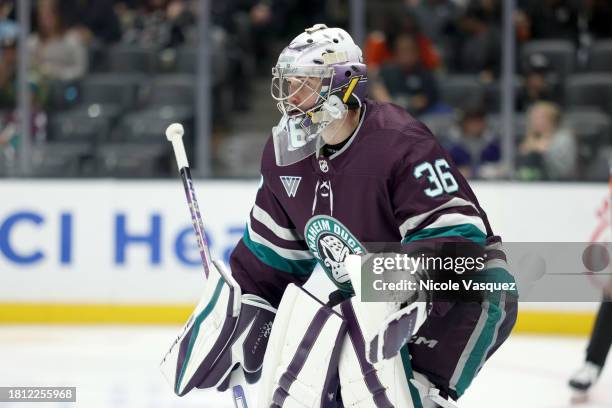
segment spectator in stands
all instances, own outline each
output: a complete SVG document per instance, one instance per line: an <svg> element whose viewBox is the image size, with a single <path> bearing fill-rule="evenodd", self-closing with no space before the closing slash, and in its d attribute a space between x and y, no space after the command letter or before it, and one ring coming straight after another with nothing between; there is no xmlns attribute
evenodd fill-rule
<svg viewBox="0 0 612 408"><path fill-rule="evenodd" d="M378 80L374 81L371 90L373 97L377 100L382 101L393 102L401 106L411 113L416 115L424 113L434 106L438 99L438 93L436 81L432 73L422 67L420 53L416 37L410 34L404 33L395 38L394 47L394 61L384 65L380 70Z"/></svg>
<svg viewBox="0 0 612 408"><path fill-rule="evenodd" d="M501 54L500 50L501 38L500 28L501 22L501 9L499 0L470 0L464 15L459 19L459 54L457 59L458 69L463 72L479 74L483 82L490 82L498 75L500 68Z"/></svg>
<svg viewBox="0 0 612 408"><path fill-rule="evenodd" d="M10 174L12 168L14 168L17 149L16 124L10 120L11 115L5 114L0 116L0 172Z"/></svg>
<svg viewBox="0 0 612 408"><path fill-rule="evenodd" d="M13 111L17 105L17 37L7 37L0 40L0 55L2 63L0 65L0 110ZM29 79L32 96L32 108L38 109L43 105L44 94L41 90L36 80L38 78L34 77Z"/></svg>
<svg viewBox="0 0 612 408"><path fill-rule="evenodd" d="M11 173L19 139L18 127L17 102L17 36L16 32L14 37L5 36L0 39L0 55L2 63L0 65L0 167L4 167L5 173ZM44 138L44 128L46 120L45 114L40 110L43 102L43 95L38 85L30 79L32 119L32 132L33 140L37 141Z"/></svg>
<svg viewBox="0 0 612 408"><path fill-rule="evenodd" d="M367 38L364 52L368 67L369 73L375 74L380 66L393 59L393 46L396 37L404 34L413 36L416 40L420 56L421 64L422 68L432 71L437 70L441 65L441 58L433 43L421 30L415 16L409 12L404 12L399 15L390 15L383 18L383 28L371 32Z"/></svg>
<svg viewBox="0 0 612 408"><path fill-rule="evenodd" d="M258 62L262 57L268 65L275 63L269 60L269 50L275 40L300 30L304 27L327 21L325 17L326 0L317 0L306 2L290 2L283 0L233 0L224 2L213 2L211 10L213 23L223 28L231 36L236 37L241 48L253 52ZM270 65L264 74L268 77Z"/></svg>
<svg viewBox="0 0 612 408"><path fill-rule="evenodd" d="M377 75L379 67L393 59L393 54L388 45L388 35L382 30L375 30L367 34L366 43L364 49L364 54L368 67L369 75Z"/></svg>
<svg viewBox="0 0 612 408"><path fill-rule="evenodd" d="M527 69L525 76L525 87L521 89L517 99L517 106L520 111L525 111L534 103L540 101L546 101L557 102L557 95L554 82L552 78L553 74L552 68L547 57L541 53L530 54Z"/></svg>
<svg viewBox="0 0 612 408"><path fill-rule="evenodd" d="M0 0L0 41L8 37L17 37L19 28L17 23L14 21L15 5L13 1L8 1Z"/></svg>
<svg viewBox="0 0 612 408"><path fill-rule="evenodd" d="M185 42L188 36L188 32L195 24L196 20L192 3L185 0L145 0L136 4L123 2L116 8L119 13L123 33L122 42L130 44L136 44L146 47L154 47L167 48L179 46Z"/></svg>
<svg viewBox="0 0 612 408"><path fill-rule="evenodd" d="M0 59L3 63L0 63L0 172L6 173L13 165L16 149L15 125L11 121L12 111L16 109L16 57L15 40L17 33L16 31L12 37L9 32L4 32L0 39Z"/></svg>
<svg viewBox="0 0 612 408"><path fill-rule="evenodd" d="M519 154L517 158L517 175L520 180L567 180L575 177L577 156L577 150L575 138L573 132L569 129L561 126L561 111L558 105L550 102L537 102L529 110L527 116L527 127L526 134L519 148Z"/></svg>
<svg viewBox="0 0 612 408"><path fill-rule="evenodd" d="M540 0L536 1L528 0L524 0L519 3L521 10L523 10L529 19L529 27L531 39L565 39L577 41L578 33L578 10L574 0Z"/></svg>
<svg viewBox="0 0 612 408"><path fill-rule="evenodd" d="M4 110L15 109L16 105L16 66L17 62L16 53L16 43L14 37L5 37L0 40L0 47L1 45L0 55L2 62L0 65L0 109Z"/></svg>
<svg viewBox="0 0 612 408"><path fill-rule="evenodd" d="M472 106L467 108L461 113L457 124L450 128L445 146L458 168L466 178L490 179L499 178L505 175L501 162L500 140L499 136L487 123L485 109L481 106Z"/></svg>
<svg viewBox="0 0 612 408"><path fill-rule="evenodd" d="M58 0L39 0L37 11L37 30L29 39L28 47L31 55L30 60L33 69L45 79L50 80L74 80L80 78L86 73L88 64L87 51L79 35L74 32L70 31L58 9Z"/></svg>

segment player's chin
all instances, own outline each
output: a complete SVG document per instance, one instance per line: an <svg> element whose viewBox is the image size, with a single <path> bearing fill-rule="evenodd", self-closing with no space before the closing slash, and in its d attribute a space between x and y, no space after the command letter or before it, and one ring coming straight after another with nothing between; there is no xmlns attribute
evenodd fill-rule
<svg viewBox="0 0 612 408"><path fill-rule="evenodd" d="M303 103L301 104L296 106L294 110L293 108L290 112L294 112L296 116L305 114L314 108L315 105L312 103Z"/></svg>

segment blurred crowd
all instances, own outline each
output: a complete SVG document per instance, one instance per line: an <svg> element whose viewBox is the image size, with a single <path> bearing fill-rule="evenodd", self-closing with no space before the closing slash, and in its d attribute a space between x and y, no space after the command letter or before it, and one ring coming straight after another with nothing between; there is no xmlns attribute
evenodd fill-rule
<svg viewBox="0 0 612 408"><path fill-rule="evenodd" d="M612 150L612 2L605 0L517 0L518 9L512 19L518 47L514 83L516 159L509 169L501 154L501 98L502 0L370 0L366 2L368 34L363 48L370 75L370 98L396 103L426 122L467 177L481 179L508 178L511 171L518 180L607 180L609 156ZM160 134L166 124L181 120L193 142L197 49L202 34L198 29L198 0L32 0L31 34L26 42L29 60L28 79L32 105L33 175L54 177L97 176L159 177L171 174L173 167ZM211 53L213 120L212 148L220 168L235 160L237 175L248 166L242 157L252 157L252 146L260 145L278 118L261 110L273 105L268 96L270 69L282 45L305 27L318 22L347 27L350 6L349 0L230 0L210 2L209 42ZM16 109L16 86L18 27L15 1L0 0L0 175L11 175L19 142Z"/></svg>
<svg viewBox="0 0 612 408"><path fill-rule="evenodd" d="M193 143L196 72L200 40L207 41L212 59L211 76L213 111L213 138L226 132L233 113L247 111L252 104L250 87L256 77L269 74L274 50L282 39L324 18L325 6L322 1L301 2L297 0L233 0L209 2L210 14L207 35L198 30L199 0L32 0L31 33L27 40L29 88L31 92L33 155L33 175L56 177L92 176L145 177L168 175L172 166L170 158L160 144L160 134L169 122L182 121ZM0 175L14 175L15 152L19 143L17 108L17 53L18 31L17 1L0 0Z"/></svg>
<svg viewBox="0 0 612 408"><path fill-rule="evenodd" d="M486 179L506 178L510 170L502 159L500 118L501 102L500 80L502 56L502 0L405 0L379 3L365 47L366 58L373 74L372 95L375 99L399 104L429 125L467 177ZM514 163L514 178L521 180L599 180L608 178L607 164L612 143L612 79L609 75L612 71L612 2L604 0L519 0L512 20L517 46L514 91L516 159Z"/></svg>

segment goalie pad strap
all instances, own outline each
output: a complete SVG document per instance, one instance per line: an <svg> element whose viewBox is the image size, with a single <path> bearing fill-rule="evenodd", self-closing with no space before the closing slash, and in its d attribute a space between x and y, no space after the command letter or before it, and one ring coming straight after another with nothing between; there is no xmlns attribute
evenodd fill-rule
<svg viewBox="0 0 612 408"><path fill-rule="evenodd" d="M378 377L377 372L373 365L368 362L365 356L365 344L363 336L353 309L351 301L345 301L340 306L343 315L347 322L349 337L355 351L356 357L358 361L368 390L371 394L377 408L393 408L393 404L389 400L385 392L385 388Z"/></svg>
<svg viewBox="0 0 612 408"><path fill-rule="evenodd" d="M347 301L339 305L347 322L349 335L345 339L339 363L339 372L342 396L342 400L346 407L357 408L424 408L417 390L407 381L412 378L412 372L406 346L402 348L403 353L388 359L383 359L375 363L370 363L366 358L366 349L363 337L363 329L356 317L355 304L351 301Z"/></svg>
<svg viewBox="0 0 612 408"><path fill-rule="evenodd" d="M317 311L308 328L305 335L299 345L291 362L284 373L279 380L279 386L276 390L273 397L273 402L279 406L282 406L287 396L292 383L296 380L309 355L316 340L331 314L329 309L322 308Z"/></svg>

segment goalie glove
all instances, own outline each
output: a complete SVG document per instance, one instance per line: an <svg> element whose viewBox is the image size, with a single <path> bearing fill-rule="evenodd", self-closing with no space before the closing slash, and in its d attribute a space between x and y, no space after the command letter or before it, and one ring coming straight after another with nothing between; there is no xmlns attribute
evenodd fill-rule
<svg viewBox="0 0 612 408"><path fill-rule="evenodd" d="M194 388L217 388L222 391L227 388L233 370L241 366L248 383L256 382L260 375L264 355L276 310L266 301L258 296L241 293L241 289L222 263L214 261L211 267L209 276L205 284L203 296L177 338L173 343L161 363L161 370L177 395L182 396Z"/></svg>

